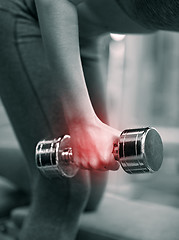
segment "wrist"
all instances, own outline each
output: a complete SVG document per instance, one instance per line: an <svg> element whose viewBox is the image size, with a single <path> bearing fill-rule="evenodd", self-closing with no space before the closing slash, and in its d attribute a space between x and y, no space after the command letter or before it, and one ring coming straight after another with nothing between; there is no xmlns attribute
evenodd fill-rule
<svg viewBox="0 0 179 240"><path fill-rule="evenodd" d="M87 95L85 96L81 96L81 99L79 98L74 99L74 101L71 101L70 100L70 105L67 101L65 102L63 97L63 105L65 118L67 123L69 127L70 128L74 126L89 124L91 124L95 123L98 118L97 117L90 100L88 96ZM71 102L73 103L72 105Z"/></svg>
<svg viewBox="0 0 179 240"><path fill-rule="evenodd" d="M94 111L90 112L86 113L88 114L81 114L83 115L77 114L79 115L74 115L72 118L68 119L68 123L69 131L75 131L73 130L77 129L81 128L79 129L86 128L88 126L96 125L98 121L100 121L96 115Z"/></svg>

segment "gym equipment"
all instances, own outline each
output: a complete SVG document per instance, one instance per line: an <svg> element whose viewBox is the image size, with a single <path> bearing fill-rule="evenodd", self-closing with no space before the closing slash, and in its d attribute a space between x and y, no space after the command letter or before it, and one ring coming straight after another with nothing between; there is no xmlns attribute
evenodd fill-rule
<svg viewBox="0 0 179 240"><path fill-rule="evenodd" d="M120 162L120 164L125 172L129 174L148 173L152 173L159 170L163 160L163 146L161 138L159 134L156 129L149 127L144 127L146 128L128 129L124 130L119 137L118 143L112 143L112 151L115 160ZM54 178L62 176L68 177L72 177L76 174L79 169L73 161L73 154L71 146L71 139L69 135L64 135L64 136L51 140L44 140L39 142L36 147L35 160L36 158L36 165L40 172L44 175L49 178Z"/></svg>

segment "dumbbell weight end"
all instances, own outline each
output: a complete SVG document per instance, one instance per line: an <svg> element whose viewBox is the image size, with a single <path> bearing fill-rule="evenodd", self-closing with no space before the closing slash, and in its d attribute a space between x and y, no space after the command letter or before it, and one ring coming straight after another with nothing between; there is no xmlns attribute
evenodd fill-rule
<svg viewBox="0 0 179 240"><path fill-rule="evenodd" d="M129 129L125 130L120 134L118 143L113 143L113 151L114 159L120 162L120 164L126 173L132 174L145 173L152 173L158 171L162 163L163 159L163 147L161 138L158 132L154 128L146 127L147 128ZM41 141L37 144L35 157L36 161L36 165L42 174L49 178L53 178L63 176L67 177L71 177L75 176L79 168L75 164L73 161L73 156L70 137L69 135L66 135L57 139L49 140L45 140Z"/></svg>

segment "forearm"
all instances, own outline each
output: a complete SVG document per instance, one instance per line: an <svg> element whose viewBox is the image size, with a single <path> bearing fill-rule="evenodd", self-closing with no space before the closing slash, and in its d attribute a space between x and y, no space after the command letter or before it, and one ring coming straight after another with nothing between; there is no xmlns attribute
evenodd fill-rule
<svg viewBox="0 0 179 240"><path fill-rule="evenodd" d="M106 107L107 107L106 89L107 85L108 67L108 59L110 38L109 34L107 34L94 38L84 38L86 39L81 38L80 40L81 52L81 56L84 74L90 97L93 107L99 119L106 123L108 122L107 119L107 111Z"/></svg>
<svg viewBox="0 0 179 240"><path fill-rule="evenodd" d="M36 0L36 3L40 22L40 26L44 43L50 64L51 69L53 74L53 79L49 79L53 85L53 81L59 81L59 96L61 99L62 104L64 108L64 112L67 122L72 123L74 119L78 120L83 120L89 119L94 117L94 113L89 97L84 78L80 57L79 43L78 28L78 21L76 9L74 5L66 0L56 0L52 1L40 0Z"/></svg>
<svg viewBox="0 0 179 240"><path fill-rule="evenodd" d="M36 0L36 1L42 36L52 71L53 71L53 78L50 83L52 85L54 80L57 84L59 78L59 97L64 108L64 112L68 126L71 139L71 143L73 150L74 161L77 166L87 169L92 169L105 171L108 169L115 170L119 168L118 162L114 160L112 152L113 143L119 135L109 127L104 124L97 118L92 106L88 93L83 73L80 57L78 26L78 17L76 7L67 0L55 0L51 1L47 0ZM96 89L97 92L100 89Z"/></svg>

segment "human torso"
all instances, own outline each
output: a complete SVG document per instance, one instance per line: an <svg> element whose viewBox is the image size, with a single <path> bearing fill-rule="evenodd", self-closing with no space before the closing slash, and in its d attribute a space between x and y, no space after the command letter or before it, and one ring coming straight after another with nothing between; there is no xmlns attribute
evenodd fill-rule
<svg viewBox="0 0 179 240"><path fill-rule="evenodd" d="M66 0L73 3L76 7L78 12L79 22L79 26L80 36L90 38L88 37L98 36L104 33L111 32L122 33L126 33L145 32L146 30L141 27L131 20L124 12L117 3L117 1L115 0ZM29 14L33 17L38 18L35 4L35 0L2 0L0 3L3 2L6 6L8 2L13 2L14 6L19 5L26 9L28 14Z"/></svg>

